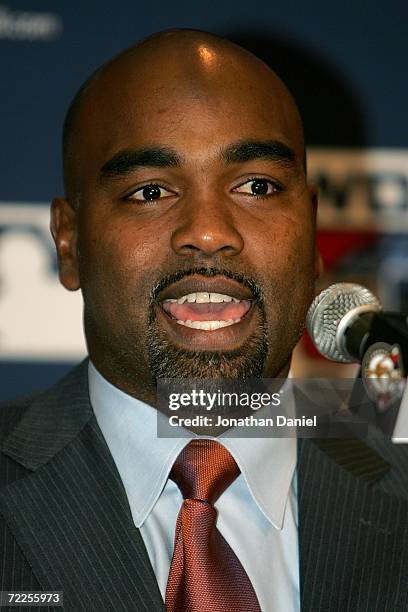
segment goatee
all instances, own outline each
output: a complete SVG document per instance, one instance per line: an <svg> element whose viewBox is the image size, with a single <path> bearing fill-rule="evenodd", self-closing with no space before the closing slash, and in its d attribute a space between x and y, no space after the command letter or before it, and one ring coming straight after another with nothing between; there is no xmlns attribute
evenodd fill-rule
<svg viewBox="0 0 408 612"><path fill-rule="evenodd" d="M160 281L153 291L150 302L150 314L147 335L147 347L151 371L156 379L169 378L188 378L192 379L203 378L216 378L237 379L260 378L263 373L268 350L268 338L265 311L260 289L253 280L224 270L201 268L195 268L166 277ZM227 351L199 351L180 349L170 342L164 331L158 327L155 312L155 306L157 302L157 296L164 288L186 276L194 274L209 277L219 275L234 279L250 289L257 302L260 315L260 320L256 330L239 348Z"/></svg>

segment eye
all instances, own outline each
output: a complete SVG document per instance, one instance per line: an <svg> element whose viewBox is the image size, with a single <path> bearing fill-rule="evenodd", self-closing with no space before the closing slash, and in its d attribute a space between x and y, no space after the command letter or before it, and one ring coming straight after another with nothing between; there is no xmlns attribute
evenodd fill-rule
<svg viewBox="0 0 408 612"><path fill-rule="evenodd" d="M149 201L153 201L158 200L175 194L157 183L149 183L151 184L144 185L133 191L125 198L131 200L135 200L143 202Z"/></svg>
<svg viewBox="0 0 408 612"><path fill-rule="evenodd" d="M280 186L272 181L264 178L253 178L232 189L234 192L247 194L254 197L264 197L281 191Z"/></svg>

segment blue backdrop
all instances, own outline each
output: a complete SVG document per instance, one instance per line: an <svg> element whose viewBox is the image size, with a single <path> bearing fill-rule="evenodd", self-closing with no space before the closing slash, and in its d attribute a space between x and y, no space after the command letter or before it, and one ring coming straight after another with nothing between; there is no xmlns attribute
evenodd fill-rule
<svg viewBox="0 0 408 612"><path fill-rule="evenodd" d="M1 81L0 112L1 143L0 156L0 400L46 385L83 354L83 340L70 331L59 338L59 328L80 328L80 302L57 288L56 271L46 227L46 206L54 195L62 193L60 142L63 118L70 100L82 81L105 60L140 38L158 30L174 27L193 27L224 35L252 49L277 69L292 89L303 111L308 142L318 154L319 173L325 162L324 152L342 154L346 151L393 153L399 177L380 185L386 200L406 211L406 153L408 130L406 117L408 97L407 63L408 3L392 1L375 3L355 2L347 8L342 3L254 0L250 2L135 2L130 0L73 2L14 0L0 4L0 59ZM43 342L39 330L31 331L33 317L45 335ZM56 307L46 302L53 301L64 314L54 321ZM388 157L382 156L379 163L389 172ZM323 188L326 170L319 174ZM405 233L399 236L404 246Z"/></svg>

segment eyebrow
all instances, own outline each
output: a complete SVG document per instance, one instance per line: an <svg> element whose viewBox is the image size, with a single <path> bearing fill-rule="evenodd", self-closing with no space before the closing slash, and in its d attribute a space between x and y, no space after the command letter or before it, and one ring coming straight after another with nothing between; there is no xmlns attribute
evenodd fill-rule
<svg viewBox="0 0 408 612"><path fill-rule="evenodd" d="M128 174L138 167L153 167L157 168L174 167L180 166L183 162L182 157L173 150L166 147L149 147L140 149L124 150L119 152L103 165L100 172L100 180L122 176Z"/></svg>
<svg viewBox="0 0 408 612"><path fill-rule="evenodd" d="M137 149L126 149L118 152L102 166L100 173L100 181L127 175L137 168L146 167L162 168L171 167L179 167L185 162L184 158L173 149L166 147L149 147ZM285 164L292 164L295 159L295 153L289 146L278 140L243 140L232 144L221 150L220 157L226 164L241 163L258 159L265 159Z"/></svg>
<svg viewBox="0 0 408 612"><path fill-rule="evenodd" d="M258 159L265 159L286 164L292 164L295 160L295 152L289 146L278 140L243 140L229 146L222 152L222 158L228 163L241 163Z"/></svg>

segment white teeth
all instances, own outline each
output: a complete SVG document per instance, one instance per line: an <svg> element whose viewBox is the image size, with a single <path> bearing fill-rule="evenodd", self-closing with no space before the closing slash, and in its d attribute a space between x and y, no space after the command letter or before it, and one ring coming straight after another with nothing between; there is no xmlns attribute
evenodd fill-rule
<svg viewBox="0 0 408 612"><path fill-rule="evenodd" d="M224 327L232 325L236 323L240 322L241 319L237 319L233 320L232 319L225 321L196 321L186 320L188 321L177 320L177 323L191 328L209 331L212 331Z"/></svg>
<svg viewBox="0 0 408 612"><path fill-rule="evenodd" d="M210 301L213 303L221 303L224 301L225 295L217 293L210 293Z"/></svg>
<svg viewBox="0 0 408 612"><path fill-rule="evenodd" d="M196 294L196 303L209 303L210 301L210 294L206 292L200 292Z"/></svg>
<svg viewBox="0 0 408 612"><path fill-rule="evenodd" d="M182 304L186 302L191 303L216 303L229 302L234 301L234 303L238 303L241 301L239 299L228 295L212 292L195 292L182 296L177 299L166 299L165 302L177 302L178 304Z"/></svg>

